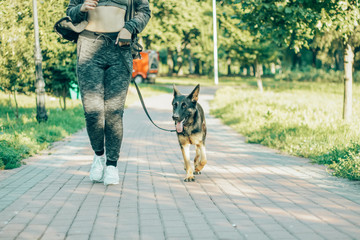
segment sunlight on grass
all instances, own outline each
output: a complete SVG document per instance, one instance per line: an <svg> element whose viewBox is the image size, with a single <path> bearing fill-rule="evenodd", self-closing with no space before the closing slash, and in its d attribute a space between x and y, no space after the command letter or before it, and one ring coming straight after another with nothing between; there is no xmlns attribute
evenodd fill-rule
<svg viewBox="0 0 360 240"><path fill-rule="evenodd" d="M283 89L279 86L272 85L262 94L254 88L239 88L227 87L218 91L212 105L211 113L247 137L247 141L251 143L259 143L298 156L307 157L316 162L328 164L335 170L335 174L342 176L346 165L347 172L352 169L352 179L360 179L360 172L355 163L349 163L349 159L359 159L349 157L347 153L355 150L345 150L360 142L360 109L356 103L360 102L358 85L354 87L354 98L353 121L346 124L342 119L342 84L334 84L306 83L306 87L299 84L291 89ZM344 154L335 157L327 156L324 161L324 157L335 150L342 150ZM360 150L360 145L354 148ZM344 166L340 168L341 161Z"/></svg>
<svg viewBox="0 0 360 240"><path fill-rule="evenodd" d="M9 103L9 96L2 93L0 95L0 109L2 113L0 117L0 169L9 169L21 166L21 160L49 146L50 143L57 141L77 131L85 126L83 115L83 111L80 100L67 100L67 110L62 111L57 98L46 96L46 107L48 118L47 122L39 124L36 120L36 100L35 95L30 96L22 95L17 96L19 107L19 118L15 119L14 102Z"/></svg>

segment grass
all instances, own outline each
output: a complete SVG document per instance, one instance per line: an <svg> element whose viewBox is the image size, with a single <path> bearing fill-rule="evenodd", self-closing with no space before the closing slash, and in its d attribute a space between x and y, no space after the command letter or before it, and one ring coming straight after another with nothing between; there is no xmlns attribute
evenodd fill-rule
<svg viewBox="0 0 360 240"><path fill-rule="evenodd" d="M202 86L215 86L214 82L214 78L213 78L206 76L201 76L193 75L195 76L174 77L167 77L163 76L156 78L156 84L165 85L173 85L171 84L180 85L189 85L194 86L198 84ZM242 79L244 78L236 77L228 77L224 76L219 78L219 86L237 86L241 84L242 84ZM252 79L254 78L250 78L248 79Z"/></svg>
<svg viewBox="0 0 360 240"><path fill-rule="evenodd" d="M11 169L21 166L21 160L38 152L39 151L48 147L50 143L57 141L75 132L84 127L83 110L79 100L67 100L67 111L61 111L58 100L52 97L46 96L46 105L48 121L44 123L37 123L36 118L36 101L35 96L18 95L19 109L19 117L17 120L13 111L9 104L9 96L0 92L0 109L1 113L0 120L0 169Z"/></svg>
<svg viewBox="0 0 360 240"><path fill-rule="evenodd" d="M72 134L85 127L83 109L80 100L67 100L67 110L62 111L57 98L46 96L46 108L48 116L48 121L40 124L36 121L36 105L35 96L17 95L19 106L19 117L17 120L9 102L9 96L1 92L0 93L0 169L10 169L20 167L22 163L23 159L35 154L40 151L49 147L52 143ZM144 97L147 97L166 92L171 92L172 90L166 87L151 85L140 85L141 91ZM133 90L133 86L131 86L126 103L127 106L138 100L137 92Z"/></svg>
<svg viewBox="0 0 360 240"><path fill-rule="evenodd" d="M170 88L157 84L138 84L139 88L143 97L149 97L160 94L165 93L171 93L173 90ZM139 101L139 99L138 95L136 91L135 85L131 84L129 90L127 97L126 103L126 107L136 101Z"/></svg>
<svg viewBox="0 0 360 240"><path fill-rule="evenodd" d="M334 175L360 181L360 116L359 99L360 86L354 84L353 105L353 121L347 123L342 120L343 85L334 83L289 82L275 81L271 79L265 79L263 83L266 90L262 94L255 88L256 84L253 79L242 80L241 87L228 87L220 89L217 93L212 105L211 113L222 120L225 124L229 125L242 134L247 137L247 141L251 143L259 143L293 155L310 158L314 162L328 165Z"/></svg>
<svg viewBox="0 0 360 240"><path fill-rule="evenodd" d="M218 86L231 86L221 88L217 93L211 105L211 113L247 137L247 141L251 143L259 143L293 155L310 158L314 162L328 165L331 172L335 175L354 180L360 180L360 93L360 86L355 84L353 88L353 120L347 123L342 120L343 85L338 83L300 82L279 81L269 78L263 78L264 93L260 93L256 87L256 82L255 78L220 77ZM57 141L83 128L85 124L80 100L68 100L66 112L61 110L57 99L47 97L46 103L49 119L46 123L38 124L35 119L36 113L34 96L18 95L20 119L15 119L13 112L9 105L8 96L0 92L0 169L9 169L21 166L21 160L49 146L52 142ZM199 83L203 86L215 86L212 78L206 77L158 77L155 85L139 85L143 96L147 97L166 92L170 93L173 89L165 87L172 84L181 85L195 85ZM131 85L126 104L127 106L138 100L135 88Z"/></svg>

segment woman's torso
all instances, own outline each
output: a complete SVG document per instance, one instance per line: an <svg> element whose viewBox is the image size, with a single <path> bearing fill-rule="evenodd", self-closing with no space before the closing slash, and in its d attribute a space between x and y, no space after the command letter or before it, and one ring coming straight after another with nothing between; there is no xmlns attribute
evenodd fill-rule
<svg viewBox="0 0 360 240"><path fill-rule="evenodd" d="M121 30L124 26L125 22L125 16L127 4L127 0L99 0L98 5L95 9L88 12L88 20L89 24L87 25L86 30L97 32L117 32Z"/></svg>

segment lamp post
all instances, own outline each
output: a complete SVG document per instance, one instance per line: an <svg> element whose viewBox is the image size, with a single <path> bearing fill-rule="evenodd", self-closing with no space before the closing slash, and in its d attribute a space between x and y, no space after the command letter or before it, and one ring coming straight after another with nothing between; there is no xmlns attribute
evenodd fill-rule
<svg viewBox="0 0 360 240"><path fill-rule="evenodd" d="M217 25L216 8L216 0L212 0L213 4L213 33L214 51L214 77L215 85L218 85L218 61L217 44Z"/></svg>
<svg viewBox="0 0 360 240"><path fill-rule="evenodd" d="M36 89L36 97L37 113L36 118L38 122L42 122L47 120L48 117L46 112L45 105L45 83L43 78L42 65L42 57L39 39L39 27L38 23L37 4L37 0L33 0L33 14L34 24L35 46L34 52L35 66L35 71L36 81L35 85Z"/></svg>

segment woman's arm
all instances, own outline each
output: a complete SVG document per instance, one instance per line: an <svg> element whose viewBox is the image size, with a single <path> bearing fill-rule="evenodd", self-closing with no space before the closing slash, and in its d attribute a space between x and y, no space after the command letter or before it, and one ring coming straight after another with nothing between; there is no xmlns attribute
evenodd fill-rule
<svg viewBox="0 0 360 240"><path fill-rule="evenodd" d="M76 23L77 23L87 20L87 12L84 12L80 11L81 8L84 2L84 0L70 0L70 2L66 11L67 16L69 16L75 24Z"/></svg>
<svg viewBox="0 0 360 240"><path fill-rule="evenodd" d="M129 32L133 34L137 34L143 31L143 30L147 24L151 16L151 13L148 0L133 0L134 2L135 14L134 18L130 19L127 23L126 21L124 28L128 30Z"/></svg>

